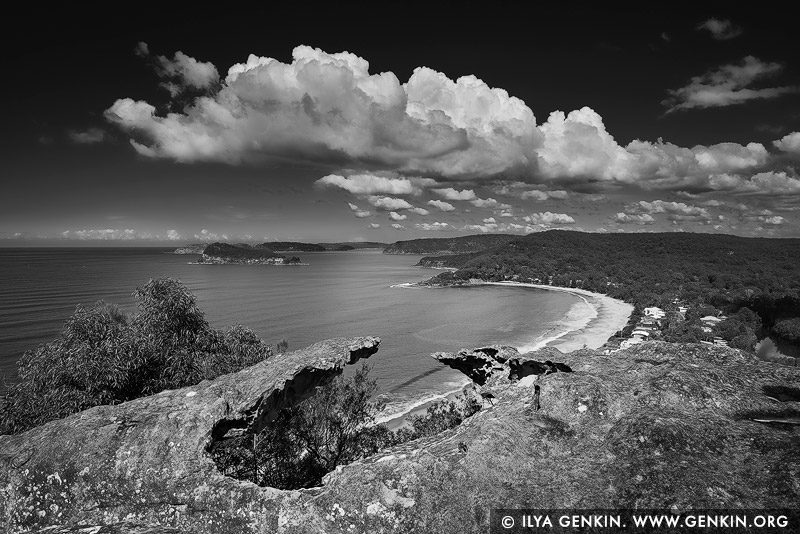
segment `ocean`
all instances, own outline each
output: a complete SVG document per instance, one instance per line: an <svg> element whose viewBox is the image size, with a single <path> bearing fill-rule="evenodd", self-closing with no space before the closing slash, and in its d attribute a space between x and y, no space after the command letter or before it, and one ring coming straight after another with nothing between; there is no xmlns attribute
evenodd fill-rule
<svg viewBox="0 0 800 534"><path fill-rule="evenodd" d="M533 289L492 286L461 288L407 288L400 284L420 281L435 275L437 271L413 266L420 257L409 255L387 255L375 250L297 254L308 266L201 265L189 264L198 256L170 254L171 248L30 248L26 249L0 249L0 376L11 382L16 381L16 362L25 351L56 337L66 319L78 304L89 305L99 300L116 303L129 313L137 310L132 291L155 277L177 277L193 292L212 326L219 329L238 323L253 329L262 339L273 344L286 337L291 351L331 337L373 335L382 337L381 349L368 360L389 414L401 414L422 403L445 395L468 383L464 375L431 359L430 353L500 343L521 347L538 345L566 320L580 322L582 299L569 293ZM7 387L0 383L0 396Z"/></svg>

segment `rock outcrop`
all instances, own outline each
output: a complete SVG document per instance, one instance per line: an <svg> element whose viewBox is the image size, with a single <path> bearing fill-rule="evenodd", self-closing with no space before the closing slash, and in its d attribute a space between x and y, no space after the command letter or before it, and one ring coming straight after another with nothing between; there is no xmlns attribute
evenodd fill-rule
<svg viewBox="0 0 800 534"><path fill-rule="evenodd" d="M800 508L800 369L765 362L728 347L649 342L609 355L586 349L566 354L551 349L520 355L496 346L463 352L476 358L478 367L467 366L468 358L451 358L469 373L489 365L494 369L480 389L490 387L494 402L454 429L397 447L327 474L321 488L293 491L262 488L219 475L204 449L214 433L233 425L259 425L286 395L295 396L316 380L377 347L377 339L328 342L290 355L284 363L273 359L236 374L195 386L116 406L95 408L13 437L0 437L0 517L10 532L52 524L114 525L112 532L142 532L145 524L161 525L154 532L262 532L313 533L355 532L440 533L487 532L491 508L653 508L685 511L702 508ZM509 380L513 361L537 371L549 361L557 370Z"/></svg>
<svg viewBox="0 0 800 534"><path fill-rule="evenodd" d="M99 406L13 436L0 436L0 531L25 532L52 525L86 523L94 525L111 525L119 523L171 526L185 532L234 533L276 531L283 506L291 506L302 494L265 488L223 476L205 450L213 438L234 427L260 429L287 403L298 401L311 394L314 388L342 372L344 366L376 353L380 340L374 337L326 340L304 349L273 357L239 372L187 388L172 390L113 406Z"/></svg>

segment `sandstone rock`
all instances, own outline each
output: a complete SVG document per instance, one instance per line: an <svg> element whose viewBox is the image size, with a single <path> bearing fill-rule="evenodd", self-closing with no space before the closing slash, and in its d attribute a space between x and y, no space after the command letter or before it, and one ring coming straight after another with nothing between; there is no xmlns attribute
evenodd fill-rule
<svg viewBox="0 0 800 534"><path fill-rule="evenodd" d="M350 532L443 533L486 532L490 508L652 508L681 510L704 508L800 508L800 427L787 423L800 414L800 369L764 362L735 349L713 346L648 342L607 356L588 349L563 354L549 350L520 355L494 353L486 362L503 370L491 380L505 380L493 403L454 429L403 445L328 473L321 488L288 492L265 488L222 477L203 451L215 427L221 431L220 421L262 421L265 411L254 406L278 406L274 391L301 391L301 386L280 387L303 370L340 368L354 345L362 352L374 351L376 344L365 341L324 343L315 358L295 353L285 367L272 360L226 378L113 407L96 408L13 437L0 437L3 467L0 471L0 516L9 532L52 524L76 525L80 519L122 534L160 524L154 532L256 532L321 533ZM539 374L535 380L508 381L505 365L512 359L565 364L573 371ZM28 506L45 504L46 516L36 519L25 515ZM540 386L540 410L532 409L533 387Z"/></svg>
<svg viewBox="0 0 800 534"><path fill-rule="evenodd" d="M260 430L285 403L297 401L310 394L314 387L340 373L346 365L376 353L380 340L376 337L328 340L294 352L276 356L240 372L178 390L173 390L114 406L100 406L13 436L0 436L0 527L8 532L26 532L42 526L83 523L109 526L126 521L142 525L154 524L210 533L275 531L282 506L298 499L301 493L280 491L229 478L221 475L205 450L214 436L240 426Z"/></svg>

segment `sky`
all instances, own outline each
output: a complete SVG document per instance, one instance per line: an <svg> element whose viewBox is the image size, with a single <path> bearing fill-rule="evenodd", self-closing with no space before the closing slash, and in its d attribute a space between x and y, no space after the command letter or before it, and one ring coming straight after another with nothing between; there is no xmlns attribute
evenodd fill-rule
<svg viewBox="0 0 800 534"><path fill-rule="evenodd" d="M800 44L792 17L769 2L737 10L731 3L659 3L630 8L572 3L522 11L513 3L467 4L405 2L340 6L248 4L209 7L135 4L115 11L65 5L45 11L35 5L7 20L3 35L4 105L0 167L0 246L180 244L207 241L383 241L490 233L526 234L556 228L595 232L703 232L770 237L800 237Z"/></svg>

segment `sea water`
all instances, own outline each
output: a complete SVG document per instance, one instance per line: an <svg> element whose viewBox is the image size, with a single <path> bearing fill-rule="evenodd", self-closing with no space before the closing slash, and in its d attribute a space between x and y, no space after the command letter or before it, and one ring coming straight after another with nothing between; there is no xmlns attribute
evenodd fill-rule
<svg viewBox="0 0 800 534"><path fill-rule="evenodd" d="M0 373L8 382L16 381L16 362L25 351L55 338L66 320L78 304L89 305L101 299L119 304L124 311L135 312L137 304L130 293L151 278L168 276L179 279L194 293L210 324L217 329L239 323L252 329L263 339L274 344L285 337L291 351L331 337L375 335L382 339L379 351L368 360L389 413L403 413L411 407L453 391L468 382L464 375L430 358L431 353L501 343L519 347L536 346L586 304L577 296L564 292L492 286L429 289L402 286L434 276L438 271L414 266L420 256L383 254L376 250L297 254L308 266L192 265L197 256L171 254L169 249L125 248L53 248L49 249L0 249ZM0 382L0 396L7 388Z"/></svg>

